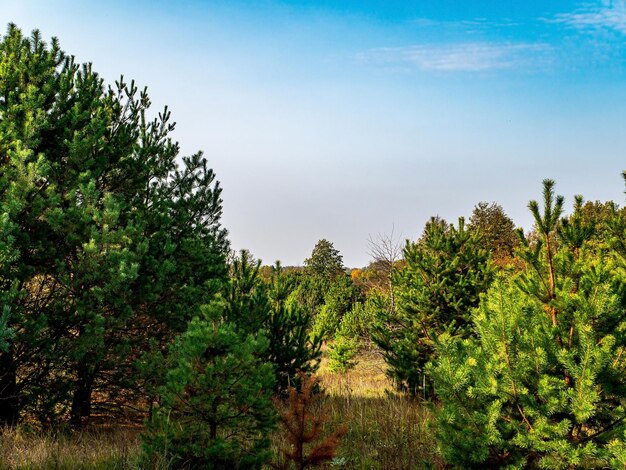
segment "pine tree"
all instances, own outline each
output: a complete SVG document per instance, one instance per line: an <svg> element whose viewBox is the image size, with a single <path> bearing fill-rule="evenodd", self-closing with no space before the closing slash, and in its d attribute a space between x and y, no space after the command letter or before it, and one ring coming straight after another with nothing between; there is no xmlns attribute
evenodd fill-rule
<svg viewBox="0 0 626 470"><path fill-rule="evenodd" d="M266 288L261 282L259 275L261 260L254 261L247 250L242 250L239 257L232 260L229 281L225 289L226 308L225 315L226 319L238 326L245 332L253 333L263 327L269 314L270 306Z"/></svg>
<svg viewBox="0 0 626 470"><path fill-rule="evenodd" d="M472 316L475 336L464 340L442 335L432 370L441 407L437 418L439 447L449 463L466 467L496 466L553 468L602 467L617 462L623 445L626 387L623 352L626 347L626 324L623 313L626 307L626 294L623 264L615 255L588 242L593 238L593 227L585 223L581 213L582 199L577 197L573 217L559 221L564 198L554 195L554 182L545 180L543 211L537 202L530 202L529 207L534 216L539 236L533 243L522 237L520 254L524 263L523 272L513 275L502 273Z"/></svg>
<svg viewBox="0 0 626 470"><path fill-rule="evenodd" d="M169 342L175 331L182 331L199 306L210 298L225 275L226 232L220 227L221 190L201 153L185 158L178 165L179 146L168 137L174 127L166 108L154 121L148 118L150 103L147 92L121 80L108 88L89 65L80 66L61 50L56 39L46 46L36 30L28 39L12 24L0 42L0 163L0 282L3 293L0 301L11 308L9 327L15 332L7 351L0 354L0 423L15 423L20 408L51 424L69 412L72 422L78 425L91 414L93 392L98 389L100 397L113 397L139 389L133 363L152 337L157 350Z"/></svg>
<svg viewBox="0 0 626 470"><path fill-rule="evenodd" d="M355 358L360 349L359 339L346 333L346 332L340 329L329 347L328 355L329 361L328 365L331 372L337 372L344 373L353 368L356 364Z"/></svg>
<svg viewBox="0 0 626 470"><path fill-rule="evenodd" d="M341 255L329 240L321 239L315 246L310 257L304 260L304 268L299 274L297 278L298 282L291 294L291 301L296 302L303 308L315 317L320 313L325 302L325 297L334 284L336 280L342 280L346 275Z"/></svg>
<svg viewBox="0 0 626 470"><path fill-rule="evenodd" d="M285 394L289 386L298 385L300 374L311 375L316 371L319 365L321 354L322 338L312 333L313 319L312 315L299 305L293 302L289 302L289 295L293 287L289 280L283 273L279 262L274 266L268 294L270 301L270 307L269 314L263 325L269 339L268 360L275 366L277 390L280 394Z"/></svg>
<svg viewBox="0 0 626 470"><path fill-rule="evenodd" d="M374 325L373 340L383 349L385 359L390 367L390 374L399 387L412 393L425 392L425 366L433 358L435 341L438 335L445 331L464 337L469 336L470 310L478 304L480 294L486 290L492 278L488 262L488 253L482 246L479 234L466 230L463 219L459 219L458 226L449 225L444 221L433 218L426 226L422 238L417 243L407 242L404 252L406 268L396 274L398 295L396 312L382 311L378 322Z"/></svg>
<svg viewBox="0 0 626 470"><path fill-rule="evenodd" d="M351 310L342 318L333 340L329 345L328 351L329 365L329 369L334 372L345 372L356 365L356 356L367 343L370 339L370 330L376 314L381 310L380 300L373 289L370 293L372 294L365 304L359 302L354 304ZM386 298L390 299L390 295Z"/></svg>
<svg viewBox="0 0 626 470"><path fill-rule="evenodd" d="M263 334L242 336L234 325L223 321L223 307L215 304L206 307L203 318L194 318L187 329L171 348L166 383L160 390L161 402L156 409L143 437L145 455L148 463L166 462L169 468L203 469L260 468L270 458L268 433L275 427L276 418L271 396L274 378L272 365L261 361L268 343Z"/></svg>
<svg viewBox="0 0 626 470"><path fill-rule="evenodd" d="M264 283L259 276L261 262L253 261L248 251L242 251L239 258L233 260L231 267L231 278L225 290L225 318L234 324L243 334L254 334L262 330L267 337L268 345L263 356L264 360L273 365L276 378L275 390L280 393L285 393L289 385L297 384L297 372L312 373L317 369L321 354L321 338L311 333L313 319L311 315L297 304L288 301L289 295L293 286L283 274L279 263L274 267L269 283Z"/></svg>
<svg viewBox="0 0 626 470"><path fill-rule="evenodd" d="M315 318L313 330L315 335L325 339L331 339L336 333L344 316L350 312L357 301L361 300L361 295L349 276L342 275L335 278L329 285L324 297L324 302Z"/></svg>
<svg viewBox="0 0 626 470"><path fill-rule="evenodd" d="M274 464L273 468L286 469L294 467L299 470L323 465L335 457L341 438L347 433L348 428L344 426L337 427L333 430L327 430L329 418L327 411L323 406L323 395L316 391L318 387L318 379L300 374L301 388L299 392L295 387L290 387L285 403L279 403L279 411L281 418L281 422L289 447L280 449L283 459L282 464Z"/></svg>

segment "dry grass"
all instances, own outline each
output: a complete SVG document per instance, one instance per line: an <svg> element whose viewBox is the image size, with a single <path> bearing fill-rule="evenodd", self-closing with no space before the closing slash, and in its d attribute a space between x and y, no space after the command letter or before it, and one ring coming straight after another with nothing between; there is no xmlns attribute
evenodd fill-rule
<svg viewBox="0 0 626 470"><path fill-rule="evenodd" d="M418 401L395 393L392 384L385 374L386 366L381 356L373 351L360 354L356 367L344 374L331 373L327 367L327 361L323 359L319 373L321 383L328 395L327 404L333 422L339 424L347 424L349 428L348 434L343 438L334 466L352 469L401 469L444 468L443 463L435 453L435 443L429 428L431 417L429 410ZM278 447L281 438L278 433L274 438L274 448Z"/></svg>
<svg viewBox="0 0 626 470"><path fill-rule="evenodd" d="M384 397L391 393L393 386L386 374L387 367L380 353L374 349L362 352L358 357L356 366L345 373L334 373L329 370L328 365L328 359L323 356L318 374L322 386L330 396L337 396Z"/></svg>
<svg viewBox="0 0 626 470"><path fill-rule="evenodd" d="M7 428L0 431L0 469L40 469L45 470L96 469L109 470L138 468L140 450L138 429L118 427L112 428L100 427L75 433L50 433L26 430L22 428L13 429Z"/></svg>

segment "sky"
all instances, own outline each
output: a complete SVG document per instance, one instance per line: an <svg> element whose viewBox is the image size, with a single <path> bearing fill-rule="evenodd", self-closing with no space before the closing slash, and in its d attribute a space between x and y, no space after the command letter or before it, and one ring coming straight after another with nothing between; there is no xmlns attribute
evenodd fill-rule
<svg viewBox="0 0 626 470"><path fill-rule="evenodd" d="M624 183L619 174L626 169L626 1L535 1L517 2L457 0L419 1L143 1L0 0L0 24L16 23L25 33L37 28L45 38L58 37L62 48L82 62L90 62L109 84L122 76L148 88L155 114L167 104L177 125L173 137L180 142L183 155L203 151L223 188L224 223L234 249L248 249L266 264L301 265L319 239L331 240L349 268L368 265L368 239L392 232L399 239L418 239L426 221L436 214L454 223L459 216L469 217L478 201L498 202L517 225L529 229L532 224L527 201L541 198L541 180L552 177L569 210L577 193L589 200L611 200L624 204Z"/></svg>

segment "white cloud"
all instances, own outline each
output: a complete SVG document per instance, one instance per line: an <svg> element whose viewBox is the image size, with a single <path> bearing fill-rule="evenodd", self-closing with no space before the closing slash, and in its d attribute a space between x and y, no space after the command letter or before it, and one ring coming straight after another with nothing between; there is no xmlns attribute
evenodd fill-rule
<svg viewBox="0 0 626 470"><path fill-rule="evenodd" d="M588 4L572 12L559 14L555 17L552 21L583 30L611 30L616 31L622 34L626 34L626 0L620 0L608 1L604 0L599 4Z"/></svg>
<svg viewBox="0 0 626 470"><path fill-rule="evenodd" d="M380 48L371 50L360 55L360 58L370 62L380 63L409 65L425 71L464 72L478 72L525 67L538 63L550 48L544 44L522 43L496 43L474 42L445 45L415 45L393 48Z"/></svg>
<svg viewBox="0 0 626 470"><path fill-rule="evenodd" d="M495 28L507 28L517 26L520 24L508 18L502 18L497 20L482 18L476 18L461 20L437 20L429 18L416 18L410 22L419 27L447 28L458 29L467 31L478 30L492 30Z"/></svg>

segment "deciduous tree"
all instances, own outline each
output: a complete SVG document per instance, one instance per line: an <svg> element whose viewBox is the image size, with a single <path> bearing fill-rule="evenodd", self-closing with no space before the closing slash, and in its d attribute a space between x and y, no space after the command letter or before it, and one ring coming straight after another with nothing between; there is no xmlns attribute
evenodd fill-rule
<svg viewBox="0 0 626 470"><path fill-rule="evenodd" d="M339 275L344 274L345 270L342 257L338 250L334 248L334 245L326 239L323 239L318 241L313 250L310 257L306 259L304 263L309 274L316 276L320 276L331 279Z"/></svg>
<svg viewBox="0 0 626 470"><path fill-rule="evenodd" d="M505 266L509 264L513 261L515 248L518 246L519 242L514 223L506 214L501 206L494 202L490 203L484 202L480 202L475 207L469 220L468 229L480 232L484 244L489 251L496 265L501 266Z"/></svg>

